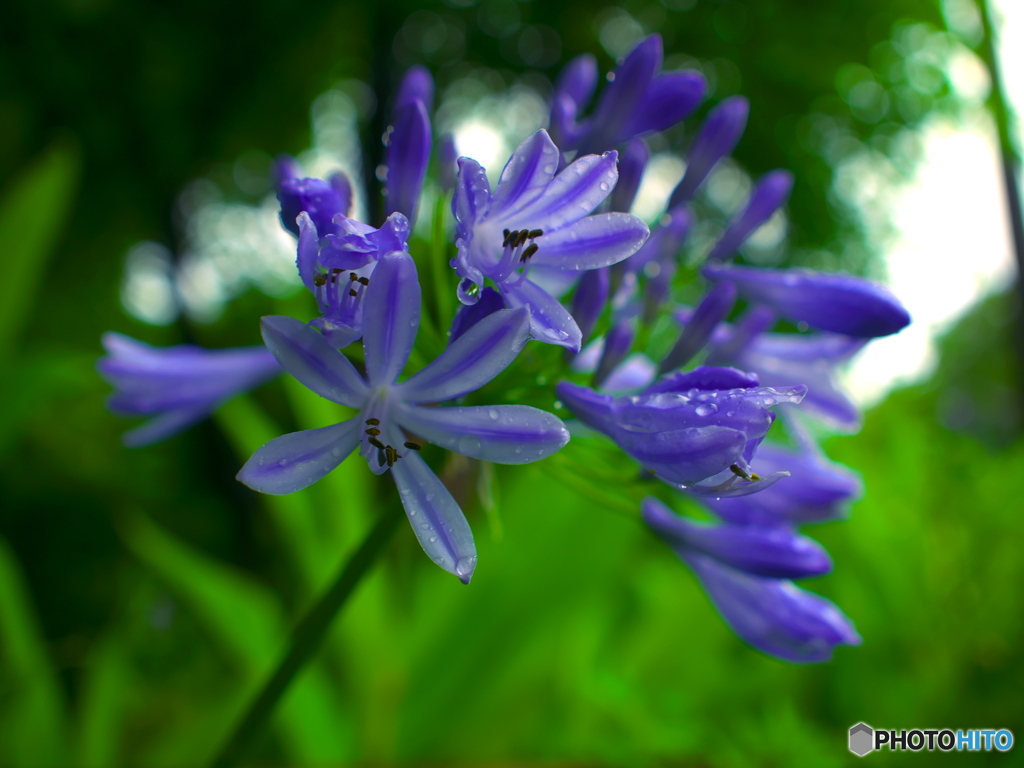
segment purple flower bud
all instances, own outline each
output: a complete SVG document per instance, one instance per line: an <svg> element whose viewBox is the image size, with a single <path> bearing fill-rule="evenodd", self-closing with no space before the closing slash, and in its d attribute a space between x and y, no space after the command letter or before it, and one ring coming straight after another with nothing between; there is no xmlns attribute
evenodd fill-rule
<svg viewBox="0 0 1024 768"><path fill-rule="evenodd" d="M571 98L577 109L582 110L587 106L595 91L598 77L598 69L596 60L591 54L583 54L570 61L562 71L556 81L554 90L556 94L567 96Z"/></svg>
<svg viewBox="0 0 1024 768"><path fill-rule="evenodd" d="M632 206L650 156L646 143L639 138L628 143L619 159L619 178L610 198L612 211L624 212L628 213Z"/></svg>
<svg viewBox="0 0 1024 768"><path fill-rule="evenodd" d="M604 347L593 381L595 387L600 387L629 352L632 346L636 333L633 322L629 319L624 318L615 323L609 330L604 339Z"/></svg>
<svg viewBox="0 0 1024 768"><path fill-rule="evenodd" d="M333 220L336 215L349 216L353 196L351 184L346 176L339 171L327 180L300 177L301 169L293 159L283 155L276 163L274 174L278 200L281 206L280 217L283 226L295 235L299 236L299 228L296 219L300 213L307 212L321 236L334 232Z"/></svg>
<svg viewBox="0 0 1024 768"><path fill-rule="evenodd" d="M859 645L862 641L849 619L829 600L796 587L791 581L750 575L725 565L710 556L698 553L689 553L683 559L699 578L705 590L722 616L739 637L758 650L781 659L796 663L818 663L830 660L837 645Z"/></svg>
<svg viewBox="0 0 1024 768"><path fill-rule="evenodd" d="M724 100L710 112L693 141L688 152L686 173L670 197L669 207L672 208L690 201L699 187L719 161L732 152L739 140L745 127L749 111L749 103L744 97L736 96Z"/></svg>
<svg viewBox="0 0 1024 768"><path fill-rule="evenodd" d="M411 224L415 223L419 200L429 161L432 143L430 122L424 102L417 98L406 103L397 105L393 120L393 126L386 154L387 177L386 196L386 214L399 212L405 215Z"/></svg>
<svg viewBox="0 0 1024 768"><path fill-rule="evenodd" d="M588 340L605 307L610 290L610 275L609 268L600 268L587 271L581 278L572 299L571 312L581 331L583 341Z"/></svg>
<svg viewBox="0 0 1024 768"><path fill-rule="evenodd" d="M455 341L484 318L506 307L500 294L488 285L481 290L477 303L469 305L461 305L452 323L449 336L449 345Z"/></svg>
<svg viewBox="0 0 1024 768"><path fill-rule="evenodd" d="M659 368L660 373L682 367L706 346L718 325L726 319L735 302L737 289L730 283L724 282L715 286L709 291L686 324L679 338Z"/></svg>
<svg viewBox="0 0 1024 768"><path fill-rule="evenodd" d="M396 112L404 106L417 100L422 102L427 112L432 109L434 93L434 83L430 72L424 67L417 65L407 70L400 84L396 98L394 108Z"/></svg>
<svg viewBox="0 0 1024 768"><path fill-rule="evenodd" d="M763 303L782 316L797 322L805 322L818 329L860 338L873 338L896 333L910 323L909 314L885 286L863 278L798 269L775 270L744 267L710 266L703 269L703 275L713 283L727 280L735 283L741 295L749 301Z"/></svg>
<svg viewBox="0 0 1024 768"><path fill-rule="evenodd" d="M832 563L825 550L809 538L800 535L785 527L714 525L695 521L676 515L660 501L649 497L643 501L643 520L682 557L694 551L712 557L727 566L757 576L776 578L805 578L823 575L831 571ZM726 501L738 503L750 496ZM771 487L777 488L788 484L788 480ZM753 496L769 493L769 489Z"/></svg>
<svg viewBox="0 0 1024 768"><path fill-rule="evenodd" d="M709 261L722 260L732 255L753 232L770 218L780 208L786 204L793 186L793 176L789 171L777 170L767 174L758 182L742 212L734 218L725 232L708 255Z"/></svg>
<svg viewBox="0 0 1024 768"><path fill-rule="evenodd" d="M454 190L456 181L458 153L453 134L445 133L440 140L438 151L438 182L443 192L450 193Z"/></svg>

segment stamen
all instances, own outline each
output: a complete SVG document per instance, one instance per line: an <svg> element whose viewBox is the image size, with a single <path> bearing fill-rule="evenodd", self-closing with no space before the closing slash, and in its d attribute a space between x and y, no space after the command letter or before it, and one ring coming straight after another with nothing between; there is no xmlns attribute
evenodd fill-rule
<svg viewBox="0 0 1024 768"><path fill-rule="evenodd" d="M503 230L503 234L505 242L503 245L506 244L508 240L511 233L509 229L506 228Z"/></svg>
<svg viewBox="0 0 1024 768"><path fill-rule="evenodd" d="M381 430L374 427L365 430L365 433L375 437L381 434Z"/></svg>
<svg viewBox="0 0 1024 768"><path fill-rule="evenodd" d="M380 424L380 420L376 418L368 418L365 423L369 425L376 426Z"/></svg>
<svg viewBox="0 0 1024 768"><path fill-rule="evenodd" d="M318 273L314 275L313 280L315 286L320 287L324 286L327 281L328 277L325 273Z"/></svg>
<svg viewBox="0 0 1024 768"><path fill-rule="evenodd" d="M748 472L736 464L732 464L729 468L736 475L742 479L748 481L758 481L762 478L757 474Z"/></svg>
<svg viewBox="0 0 1024 768"><path fill-rule="evenodd" d="M358 296L358 292L354 289L350 289L348 293L348 295L353 297Z"/></svg>
<svg viewBox="0 0 1024 768"><path fill-rule="evenodd" d="M520 247L525 244L529 237L530 233L529 231L524 229L524 230L519 231L515 246Z"/></svg>
<svg viewBox="0 0 1024 768"><path fill-rule="evenodd" d="M404 444L404 447L414 450L419 451L422 449L420 445L410 441L406 441Z"/></svg>
<svg viewBox="0 0 1024 768"><path fill-rule="evenodd" d="M540 247L535 243L533 243L526 248L520 258L520 262L525 262L529 260L532 256L536 254Z"/></svg>
<svg viewBox="0 0 1024 768"><path fill-rule="evenodd" d="M358 280L358 276L356 272L351 272L350 271L349 276L350 281L356 281Z"/></svg>
<svg viewBox="0 0 1024 768"><path fill-rule="evenodd" d="M529 238L534 239L543 235L543 230L539 229L529 231Z"/></svg>
<svg viewBox="0 0 1024 768"><path fill-rule="evenodd" d="M359 277L358 282L364 286L368 286L369 282L369 278L365 277Z"/></svg>
<svg viewBox="0 0 1024 768"><path fill-rule="evenodd" d="M402 457L393 446L387 445L385 448L385 456L388 467L393 467L396 461Z"/></svg>
<svg viewBox="0 0 1024 768"><path fill-rule="evenodd" d="M369 444L381 450L385 450L386 446L378 439L375 437L370 437L368 440Z"/></svg>

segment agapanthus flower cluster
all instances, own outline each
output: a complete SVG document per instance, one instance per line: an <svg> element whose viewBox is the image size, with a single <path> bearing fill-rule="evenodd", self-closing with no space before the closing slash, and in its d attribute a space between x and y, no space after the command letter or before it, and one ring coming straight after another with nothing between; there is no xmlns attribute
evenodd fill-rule
<svg viewBox="0 0 1024 768"><path fill-rule="evenodd" d="M645 137L671 128L701 107L707 85L696 71L662 72L662 40L651 35L621 61L588 117L584 113L598 85L597 64L589 55L570 62L555 83L549 128L524 137L491 186L485 169L474 158L457 156L451 136L439 137L438 192L451 191L451 220L437 221L431 231L448 231L449 286L462 308L445 320L447 347L409 376L404 373L416 343L424 297L416 265L440 252L438 242L420 254L411 233L431 159L433 80L421 67L408 71L397 91L387 138L384 220L364 222L352 218L354 184L340 172L326 179L306 178L295 162L283 157L274 173L283 226L296 236L296 269L316 308L306 318L264 317L261 324L265 349L205 351L190 346L158 350L111 333L100 371L118 388L110 407L127 414L157 416L131 438L135 444L160 439L199 420L225 400L285 371L317 394L351 410L338 423L280 436L260 448L241 469L237 479L261 493L288 494L315 483L356 450L375 474L391 474L418 542L436 563L468 584L478 560L469 523L433 468L448 450L477 460L514 464L543 460L573 440L601 443L635 465L637 481L659 486L637 515L693 571L717 609L739 636L763 652L798 663L828 660L836 646L860 642L852 624L833 603L793 584L829 572L831 559L799 526L839 519L862 490L855 474L829 460L811 438L811 419L850 431L859 425L858 411L836 382L836 370L872 338L896 333L910 318L886 288L862 278L797 269L770 269L732 264L744 241L788 202L794 178L782 169L764 175L706 254L686 251L700 188L741 139L750 107L743 97L727 98L711 109L686 149L686 170L653 227L630 212L650 156ZM526 344L562 347L551 359L561 366L551 398L573 418L568 427L554 414L528 405L494 402L487 388L500 373L515 372ZM652 326L667 317L677 328L670 345L650 343ZM676 514L670 499L702 507L712 522ZM704 287L703 298L687 306L676 299L696 288ZM776 327L783 320L804 330L795 333Z"/></svg>

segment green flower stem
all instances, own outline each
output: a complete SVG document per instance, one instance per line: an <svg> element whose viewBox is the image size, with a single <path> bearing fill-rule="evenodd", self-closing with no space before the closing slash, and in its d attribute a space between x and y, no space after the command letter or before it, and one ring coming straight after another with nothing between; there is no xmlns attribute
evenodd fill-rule
<svg viewBox="0 0 1024 768"><path fill-rule="evenodd" d="M263 731L273 711L294 678L320 647L333 620L385 547L403 516L399 504L388 506L357 550L346 562L334 584L294 628L290 647L278 666L251 704L232 734L211 764L212 768L228 768L237 764L254 737Z"/></svg>
<svg viewBox="0 0 1024 768"><path fill-rule="evenodd" d="M446 217L450 200L449 196L439 191L436 202L432 222L431 253L432 280L434 284L434 299L436 303L438 327L442 335L449 329L454 316L452 297L454 290L453 271L449 265L447 255ZM442 337L442 343L447 341Z"/></svg>

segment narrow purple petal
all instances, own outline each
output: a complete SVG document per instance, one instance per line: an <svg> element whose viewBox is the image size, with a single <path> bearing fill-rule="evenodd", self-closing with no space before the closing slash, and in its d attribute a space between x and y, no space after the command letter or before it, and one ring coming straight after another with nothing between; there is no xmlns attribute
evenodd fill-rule
<svg viewBox="0 0 1024 768"><path fill-rule="evenodd" d="M789 581L752 576L728 567L705 555L693 553L684 559L697 575L709 596L723 617L739 637L762 652L796 663L817 663L830 660L836 645L858 645L861 640L851 623L833 603L821 597L798 588Z"/></svg>
<svg viewBox="0 0 1024 768"><path fill-rule="evenodd" d="M757 387L760 382L757 375L729 367L701 366L689 372L680 372L664 376L656 383L646 390L645 395L661 392L686 392L691 389L704 390L717 390L748 389Z"/></svg>
<svg viewBox="0 0 1024 768"><path fill-rule="evenodd" d="M665 270L667 264L674 264L681 248L691 228L692 218L685 208L679 207L668 212L667 219L655 226L646 242L627 263L627 269L640 273L649 263L658 262L660 270Z"/></svg>
<svg viewBox="0 0 1024 768"><path fill-rule="evenodd" d="M581 344L581 331L570 314L556 299L528 279L515 286L499 286L507 305L512 308L527 307L530 312L530 333L533 338L545 342L565 347L575 352L579 351Z"/></svg>
<svg viewBox="0 0 1024 768"><path fill-rule="evenodd" d="M398 107L394 117L394 129L391 134L386 156L387 178L386 213L402 212L411 223L415 222L422 187L430 157L431 145L431 127L424 102L417 98Z"/></svg>
<svg viewBox="0 0 1024 768"><path fill-rule="evenodd" d="M366 399L368 391L366 384L349 360L328 342L320 333L298 320L284 316L268 316L261 319L261 330L266 346L285 370L314 392L334 402L353 407L360 407Z"/></svg>
<svg viewBox="0 0 1024 768"><path fill-rule="evenodd" d="M682 554L692 551L702 552L729 566L753 575L777 578L803 578L823 575L831 570L831 560L822 547L809 538L799 535L787 528L750 526L710 525L676 515L660 501L649 497L643 501L643 518L667 543Z"/></svg>
<svg viewBox="0 0 1024 768"><path fill-rule="evenodd" d="M684 366L707 345L718 325L726 319L735 302L737 292L733 283L723 282L713 287L700 303L685 326L679 338L658 369L662 372L672 370Z"/></svg>
<svg viewBox="0 0 1024 768"><path fill-rule="evenodd" d="M697 190L717 163L732 152L743 133L749 112L749 103L744 97L736 96L724 100L710 112L702 125L689 150L685 175L671 195L669 208L674 208L691 200Z"/></svg>
<svg viewBox="0 0 1024 768"><path fill-rule="evenodd" d="M568 442L569 434L561 420L546 411L523 405L509 405L439 408L432 408L404 405L398 412L398 419L403 428L435 445L470 457L502 464L522 464L540 460L554 454Z"/></svg>
<svg viewBox="0 0 1024 768"><path fill-rule="evenodd" d="M540 129L524 140L511 156L501 173L491 205L491 215L510 217L525 208L542 194L553 179L558 166L560 153L546 131Z"/></svg>
<svg viewBox="0 0 1024 768"><path fill-rule="evenodd" d="M303 211L297 218L299 234L296 263L300 278L305 286L311 291L315 291L314 278L317 272L317 260L319 252L319 239L316 227L307 213Z"/></svg>
<svg viewBox="0 0 1024 768"><path fill-rule="evenodd" d="M207 407L195 407L191 408L181 408L163 412L139 426L125 432L121 438L123 445L131 448L144 447L166 439L192 426L210 415L211 409Z"/></svg>
<svg viewBox="0 0 1024 768"><path fill-rule="evenodd" d="M707 82L700 73L693 71L680 71L667 73L656 78L651 82L643 101L625 131L623 138L664 130L673 126L691 115L701 103L707 90Z"/></svg>
<svg viewBox="0 0 1024 768"><path fill-rule="evenodd" d="M401 81L395 101L395 113L403 107L417 100L421 101L427 111L431 110L433 104L434 90L434 83L430 72L424 67L417 65L407 70Z"/></svg>
<svg viewBox="0 0 1024 768"><path fill-rule="evenodd" d="M641 219L626 213L606 213L589 216L551 234L546 234L537 240L538 250L531 262L535 265L574 271L590 270L615 264L631 256L643 245L649 234L649 228Z"/></svg>
<svg viewBox="0 0 1024 768"><path fill-rule="evenodd" d="M548 234L574 223L591 213L610 193L617 181L617 153L613 151L602 155L586 155L577 159L554 178L541 195L525 208L517 210L514 216L502 217L503 225L511 229L542 229Z"/></svg>
<svg viewBox="0 0 1024 768"><path fill-rule="evenodd" d="M631 394L649 385L656 375L656 367L652 361L641 353L634 353L625 359L609 376L605 381L602 387L603 391L613 394Z"/></svg>
<svg viewBox="0 0 1024 768"><path fill-rule="evenodd" d="M579 110L577 103L567 94L556 92L553 97L550 117L549 132L554 142L564 151L569 151L575 149L586 135L590 121L577 122L577 117Z"/></svg>
<svg viewBox="0 0 1024 768"><path fill-rule="evenodd" d="M753 232L769 219L780 208L787 202L793 186L793 176L789 171L779 170L766 174L758 183L752 192L742 212L731 222L726 231L712 249L708 256L711 261L722 260L732 255Z"/></svg>
<svg viewBox="0 0 1024 768"><path fill-rule="evenodd" d="M628 143L621 155L619 161L619 179L611 195L611 211L629 213L635 198L650 156L650 152L644 140L636 139Z"/></svg>
<svg viewBox="0 0 1024 768"><path fill-rule="evenodd" d="M463 513L449 491L414 450L407 450L391 470L410 524L426 554L443 569L454 574L464 583L468 584L472 577L477 559L472 533Z"/></svg>
<svg viewBox="0 0 1024 768"><path fill-rule="evenodd" d="M350 454L357 444L362 423L358 417L341 423L323 428L290 433L270 441L255 452L237 474L237 479L252 489L263 493L279 495L295 492L311 485L326 475Z"/></svg>
<svg viewBox="0 0 1024 768"><path fill-rule="evenodd" d="M446 192L453 192L456 182L458 153L453 136L449 132L440 137L438 152L438 182L442 190Z"/></svg>
<svg viewBox="0 0 1024 768"><path fill-rule="evenodd" d="M588 339L603 311L610 291L610 274L608 269L595 269L586 272L581 278L572 298L572 314L581 330L581 339Z"/></svg>
<svg viewBox="0 0 1024 768"><path fill-rule="evenodd" d="M889 335L897 332L910 323L909 315L892 293L883 285L858 277L796 269L788 270L773 270L744 267L711 266L703 270L704 276L713 283L727 280L735 283L741 296L751 301L763 303L781 315L795 321L803 321L818 329L860 338L871 338Z"/></svg>
<svg viewBox="0 0 1024 768"><path fill-rule="evenodd" d="M346 177L339 173L327 180L308 178L283 178L277 188L277 197L281 207L280 216L283 226L297 236L300 233L296 220L300 213L307 212L321 236L333 231L332 223L336 214L347 215L351 204L351 187Z"/></svg>
<svg viewBox="0 0 1024 768"><path fill-rule="evenodd" d="M384 255L378 263L364 297L363 336L367 374L371 386L387 385L394 382L406 364L419 326L421 295L415 264L408 253L395 251Z"/></svg>
<svg viewBox="0 0 1024 768"><path fill-rule="evenodd" d="M580 421L594 429L610 436L616 432L617 428L614 421L611 407L615 399L612 395L598 393L589 388L566 381L561 381L556 386L555 390L558 397L565 405Z"/></svg>
<svg viewBox="0 0 1024 768"><path fill-rule="evenodd" d="M456 340L429 365L411 378L397 386L402 398L409 402L438 402L456 398L482 387L510 365L529 338L529 313L521 308L514 310L500 310L482 319Z"/></svg>
<svg viewBox="0 0 1024 768"><path fill-rule="evenodd" d="M600 387L629 352L632 346L636 333L633 323L627 319L615 323L610 329L606 336L603 351L594 376L593 382L595 387Z"/></svg>
<svg viewBox="0 0 1024 768"><path fill-rule="evenodd" d="M458 236L465 239L474 223L485 217L488 211L490 196L490 189L485 170L475 160L461 156L458 160L458 176L452 203L453 214L458 224Z"/></svg>

